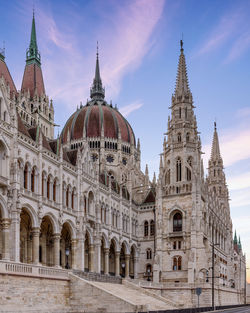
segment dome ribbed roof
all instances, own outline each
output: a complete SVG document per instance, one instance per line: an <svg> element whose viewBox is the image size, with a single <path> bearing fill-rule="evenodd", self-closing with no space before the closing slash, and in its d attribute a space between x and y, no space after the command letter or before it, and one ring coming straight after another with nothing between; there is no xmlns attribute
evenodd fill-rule
<svg viewBox="0 0 250 313"><path fill-rule="evenodd" d="M61 139L63 143L67 142L67 135L69 131L70 136L70 140L78 140L83 138L85 132L87 137L101 137L101 131L103 126L104 133L104 137L114 139L118 139L119 130L120 132L122 141L135 145L135 138L133 130L128 122L121 114L118 110L109 105L104 101L93 101L92 99L91 103L84 106L79 109L74 113L71 116L66 123L63 130L61 134Z"/></svg>

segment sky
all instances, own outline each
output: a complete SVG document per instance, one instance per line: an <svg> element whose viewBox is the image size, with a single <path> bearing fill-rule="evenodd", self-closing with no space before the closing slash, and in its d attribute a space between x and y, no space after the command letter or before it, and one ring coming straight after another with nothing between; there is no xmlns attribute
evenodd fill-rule
<svg viewBox="0 0 250 313"><path fill-rule="evenodd" d="M94 0L88 1L56 0L10 1L0 0L0 47L5 45L6 62L18 89L20 89L25 63L25 53L29 44L33 6L35 11L38 46L41 53L43 74L46 92L53 101L55 109L55 122L61 126L56 130L56 134L61 130L69 117L81 103L86 103L94 76L97 40L99 44L99 52L101 75L106 93L106 100L115 104L128 120L134 130L136 138L140 138L142 154L142 170L148 163L150 176L159 171L159 155L162 151L163 138L167 128L167 121L170 114L171 96L174 91L180 47L179 42L183 37L190 86L193 96L197 120L202 142L204 163L206 169L211 147L214 121L216 120L220 144L230 195L231 213L234 229L241 238L243 249L247 256L248 278L250 283L250 61L250 0L211 0L207 1L185 0L166 1L168 0Z"/></svg>

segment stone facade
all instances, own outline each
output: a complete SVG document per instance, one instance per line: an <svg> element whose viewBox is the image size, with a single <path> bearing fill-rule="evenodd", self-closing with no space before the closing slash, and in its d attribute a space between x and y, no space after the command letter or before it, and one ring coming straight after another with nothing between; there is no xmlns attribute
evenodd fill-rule
<svg viewBox="0 0 250 313"><path fill-rule="evenodd" d="M195 287L204 286L203 305L210 305L210 299L205 294L210 292L213 278L215 287L215 300L221 304L244 303L245 260L240 243L236 236L233 241L228 193L216 126L214 132L211 156L209 163L208 178L204 178L201 143L198 133L192 95L188 83L185 58L182 44L179 61L176 88L172 98L171 113L161 155L158 180L150 181L147 166L144 174L140 166L141 157L140 142L136 142L132 128L116 108L106 102L100 74L98 53L95 76L91 90L91 100L84 106L80 106L67 122L60 136L54 140L54 112L53 103L45 93L40 59L35 34L35 21L33 16L31 41L26 58L26 64L21 91L17 91L6 65L4 55L0 54L0 219L0 258L5 261L86 271L130 278L144 282L146 288L151 287L161 291L162 295L176 302L183 296L188 306L196 306Z"/></svg>

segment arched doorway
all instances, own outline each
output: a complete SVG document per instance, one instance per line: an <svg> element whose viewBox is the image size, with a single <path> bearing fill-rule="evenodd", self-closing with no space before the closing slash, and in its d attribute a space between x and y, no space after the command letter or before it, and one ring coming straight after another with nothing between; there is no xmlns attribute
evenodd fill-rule
<svg viewBox="0 0 250 313"><path fill-rule="evenodd" d="M21 211L20 216L20 262L25 263L31 263L32 261L32 222L31 217L28 211L24 207Z"/></svg>
<svg viewBox="0 0 250 313"><path fill-rule="evenodd" d="M64 223L62 229L61 233L60 248L60 265L64 268L68 269L72 268L73 255L72 242L72 238L70 228L71 227L67 224L69 223Z"/></svg>
<svg viewBox="0 0 250 313"><path fill-rule="evenodd" d="M40 228L39 257L39 262L43 264L41 265L48 266L53 266L54 264L54 250L53 233L54 235L53 226L50 217L46 216L42 218L42 220Z"/></svg>
<svg viewBox="0 0 250 313"><path fill-rule="evenodd" d="M115 276L115 253L116 249L115 248L116 246L114 240L111 240L111 242L109 250L109 274L113 276Z"/></svg>
<svg viewBox="0 0 250 313"><path fill-rule="evenodd" d="M91 265L91 245L90 236L87 231L85 235L85 242L84 246L85 250L84 253L84 257L85 271L88 272L92 270Z"/></svg>
<svg viewBox="0 0 250 313"><path fill-rule="evenodd" d="M120 256L120 276L124 278L125 276L126 259L125 261L126 248L124 242L121 247Z"/></svg>
<svg viewBox="0 0 250 313"><path fill-rule="evenodd" d="M133 246L132 245L131 250L129 264L129 276L134 279L135 275L135 247Z"/></svg>

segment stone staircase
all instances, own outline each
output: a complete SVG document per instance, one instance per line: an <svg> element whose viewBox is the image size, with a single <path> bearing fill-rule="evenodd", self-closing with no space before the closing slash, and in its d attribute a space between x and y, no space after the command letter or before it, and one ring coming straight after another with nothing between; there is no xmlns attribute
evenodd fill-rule
<svg viewBox="0 0 250 313"><path fill-rule="evenodd" d="M125 281L120 284L107 282L93 281L89 281L73 274L69 274L71 282L70 286L70 305L73 312L102 312L113 313L132 312L156 310L167 310L176 308L176 304L164 298L144 290L140 287L134 285Z"/></svg>

